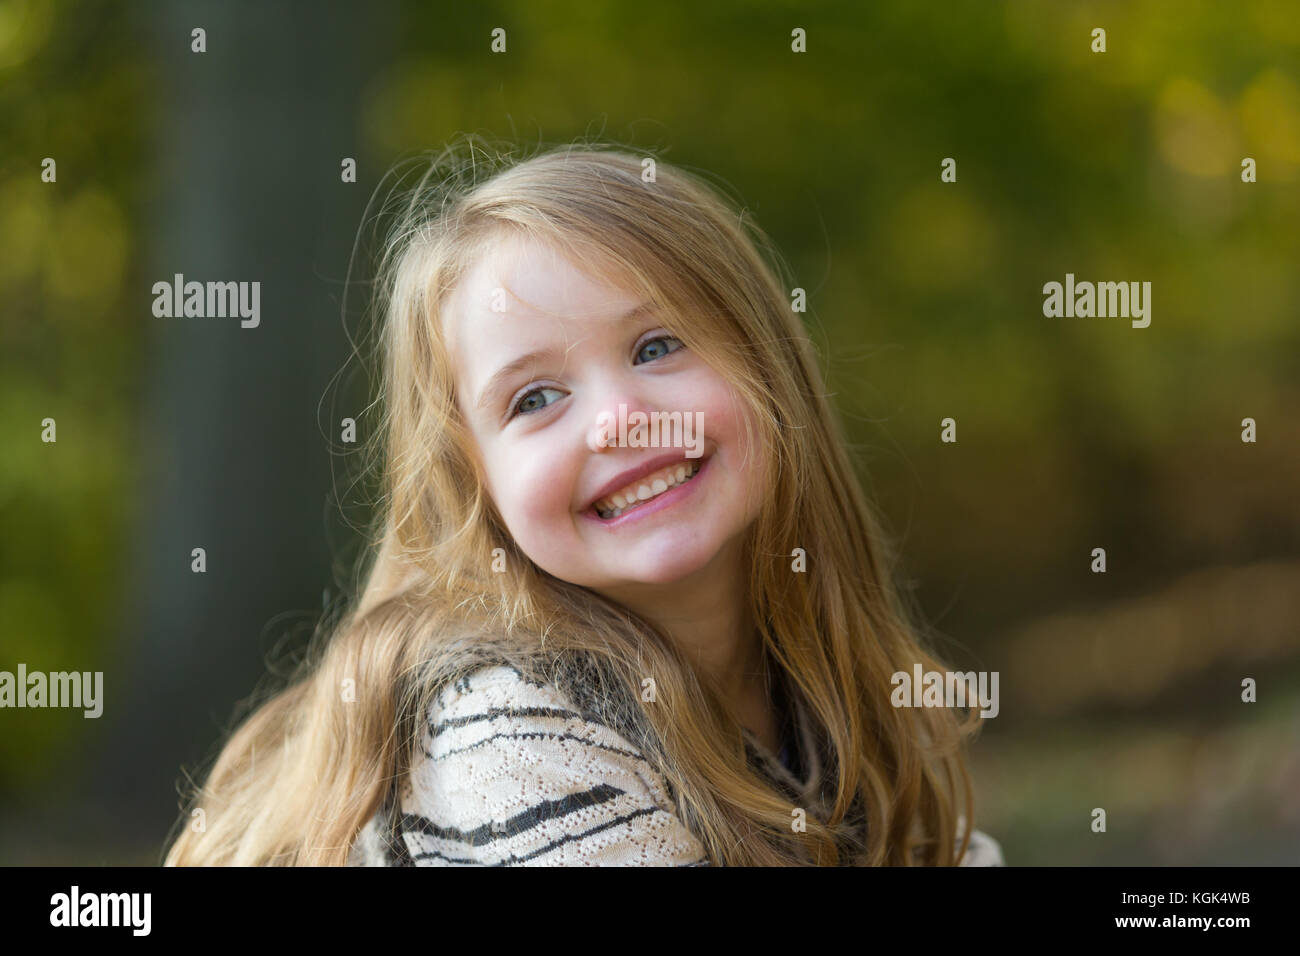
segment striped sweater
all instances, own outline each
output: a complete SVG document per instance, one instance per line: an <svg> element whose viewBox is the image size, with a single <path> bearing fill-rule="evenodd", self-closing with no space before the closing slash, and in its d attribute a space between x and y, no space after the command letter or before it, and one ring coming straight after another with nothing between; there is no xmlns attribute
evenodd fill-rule
<svg viewBox="0 0 1300 956"><path fill-rule="evenodd" d="M484 666L444 689L436 698L423 731L420 751L407 776L353 842L348 863L355 866L566 865L709 866L702 844L677 815L670 786L631 739L635 728L616 731L619 722L581 682L568 685L568 693L554 682L530 678L509 664ZM797 806L822 808L819 791L824 757L796 700L790 711L783 763L745 730L745 747L752 766ZM999 845L976 829L963 865L1003 865Z"/></svg>

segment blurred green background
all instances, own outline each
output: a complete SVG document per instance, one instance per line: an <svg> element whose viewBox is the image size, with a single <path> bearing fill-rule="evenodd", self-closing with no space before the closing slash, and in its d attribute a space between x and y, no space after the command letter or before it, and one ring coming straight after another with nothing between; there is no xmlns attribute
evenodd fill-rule
<svg viewBox="0 0 1300 956"><path fill-rule="evenodd" d="M103 670L105 711L97 721L68 710L0 710L0 863L156 863L176 814L181 768L199 764L277 646L299 644L336 595L353 523L334 422L364 406L355 381L329 401L366 288L344 280L369 195L394 160L471 130L529 143L605 136L710 174L774 237L809 296L809 320L871 492L900 544L904 580L957 666L1001 672L1001 710L972 748L979 826L1000 840L1009 864L1300 863L1300 22L1295 2L679 3L293 4L0 2L0 670ZM151 285L180 271L188 279L262 281L262 323L153 317ZM1152 282L1152 323L1042 316L1044 282L1077 279ZM190 573L190 548L207 548L208 574ZM358 159L358 183L339 181L343 157ZM957 419L958 443L939 442L942 418ZM1258 703L1240 701L1242 678L1258 681ZM1106 548L1108 572L1090 572L1092 548ZM507 53L489 52L493 28L507 30ZM1090 831L1092 808L1107 809L1107 833ZM957 159L957 182L940 182L942 158ZM1258 183L1240 181L1245 156L1258 161ZM56 419L58 443L41 442L43 418ZM1240 441L1244 417L1258 422L1258 442ZM43 158L57 160L57 183L41 182ZM206 29L206 53L190 52L193 28ZM807 53L791 52L793 28L807 31ZM1107 30L1107 52L1091 52L1093 28Z"/></svg>

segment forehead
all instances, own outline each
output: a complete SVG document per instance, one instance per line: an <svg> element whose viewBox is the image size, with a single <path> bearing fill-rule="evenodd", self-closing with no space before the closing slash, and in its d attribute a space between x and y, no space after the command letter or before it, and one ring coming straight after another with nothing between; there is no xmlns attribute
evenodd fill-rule
<svg viewBox="0 0 1300 956"><path fill-rule="evenodd" d="M451 297L455 317L478 320L491 316L562 317L599 317L629 300L634 295L618 281L603 277L593 264L579 265L572 254L552 245L522 236L506 235L491 243L467 273Z"/></svg>
<svg viewBox="0 0 1300 956"><path fill-rule="evenodd" d="M448 297L443 316L445 339L462 383L470 390L476 389L496 368L529 351L555 343L557 337L582 335L585 331L624 312L638 301L634 292L599 274L596 270L580 268L563 250L525 237L508 236L492 243Z"/></svg>

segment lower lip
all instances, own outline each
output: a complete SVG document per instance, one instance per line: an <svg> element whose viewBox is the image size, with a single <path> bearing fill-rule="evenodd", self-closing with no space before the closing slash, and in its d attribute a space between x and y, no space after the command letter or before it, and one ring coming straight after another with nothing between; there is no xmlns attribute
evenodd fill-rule
<svg viewBox="0 0 1300 956"><path fill-rule="evenodd" d="M677 485L647 502L611 520L601 519L593 507L583 512L583 516L604 528L615 529L668 508L689 496L704 477L713 456L711 456L700 463L697 473L691 479L683 484Z"/></svg>

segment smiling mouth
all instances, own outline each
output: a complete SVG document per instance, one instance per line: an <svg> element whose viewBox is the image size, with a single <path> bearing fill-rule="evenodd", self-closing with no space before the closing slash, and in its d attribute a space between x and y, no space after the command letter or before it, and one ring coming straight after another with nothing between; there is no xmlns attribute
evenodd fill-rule
<svg viewBox="0 0 1300 956"><path fill-rule="evenodd" d="M691 481L700 470L702 460L688 459L682 462L673 464L633 482L623 489L593 503L593 509L602 520L611 520L655 499L673 488Z"/></svg>

